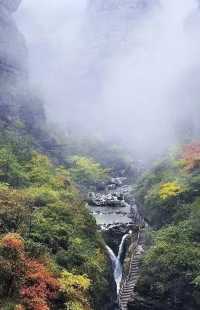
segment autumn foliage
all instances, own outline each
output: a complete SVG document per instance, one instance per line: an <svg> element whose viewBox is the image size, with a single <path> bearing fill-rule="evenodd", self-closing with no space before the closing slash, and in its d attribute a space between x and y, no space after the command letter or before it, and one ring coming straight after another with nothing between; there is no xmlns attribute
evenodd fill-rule
<svg viewBox="0 0 200 310"><path fill-rule="evenodd" d="M47 156L34 151L21 148L17 145L15 150L6 142L5 148L0 148L0 309L11 310L37 310L60 309L81 310L91 309L90 302L103 308L102 303L102 296L109 296L110 281L108 275L109 267L103 247L101 236L97 233L96 224L81 200L78 191L75 187L74 180L80 180L94 184L107 176L106 171L97 163L86 158L76 158L77 165L73 166L70 157L71 169L67 170L64 166L57 166ZM100 262L96 255L98 250L102 253L104 260ZM56 274L48 270L55 270ZM91 285L87 287L88 280Z"/></svg>
<svg viewBox="0 0 200 310"><path fill-rule="evenodd" d="M184 145L182 153L182 159L184 162L184 166L185 166L187 170L192 170L200 167L200 143L198 142L190 144L187 145Z"/></svg>
<svg viewBox="0 0 200 310"><path fill-rule="evenodd" d="M24 244L22 240L18 234L8 233L2 240L2 247L4 247L8 249L16 251L16 253L20 254L22 255L24 248Z"/></svg>
<svg viewBox="0 0 200 310"><path fill-rule="evenodd" d="M53 276L45 267L44 265L39 262L35 260L30 259L26 259L26 269L25 282L24 286L20 289L20 294L28 308L32 310L47 310L49 309L48 305L49 301L54 300L56 296L59 289L59 285L57 280Z"/></svg>
<svg viewBox="0 0 200 310"><path fill-rule="evenodd" d="M23 242L19 235L9 233L1 240L0 247L0 276L1 280L0 287L0 295L10 297L17 292L23 281L25 274L25 264L24 247Z"/></svg>
<svg viewBox="0 0 200 310"><path fill-rule="evenodd" d="M59 290L59 284L57 280L47 269L42 263L36 260L29 258L24 249L24 242L20 235L9 233L2 239L0 246L0 275L3 283L0 288L1 295L11 297L15 295L20 297L21 303L17 309L42 310L49 310L49 304L55 300Z"/></svg>
<svg viewBox="0 0 200 310"><path fill-rule="evenodd" d="M164 200L178 196L178 195L184 191L181 187L177 182L168 182L166 183L165 183L160 186L159 195L162 200Z"/></svg>

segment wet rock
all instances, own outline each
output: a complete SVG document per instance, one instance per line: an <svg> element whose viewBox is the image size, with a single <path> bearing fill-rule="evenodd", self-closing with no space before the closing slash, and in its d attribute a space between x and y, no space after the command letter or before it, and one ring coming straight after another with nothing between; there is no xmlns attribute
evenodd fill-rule
<svg viewBox="0 0 200 310"><path fill-rule="evenodd" d="M106 182L103 182L96 184L96 191L105 191L107 186Z"/></svg>
<svg viewBox="0 0 200 310"><path fill-rule="evenodd" d="M126 207L127 205L127 204L124 199L124 197L122 193L115 193L101 194L99 193L95 194L94 192L90 192L88 195L88 197L87 202L91 205L95 206L99 206L106 207L104 206L117 207Z"/></svg>
<svg viewBox="0 0 200 310"><path fill-rule="evenodd" d="M110 183L116 185L117 186L121 186L122 185L122 181L121 178L112 178Z"/></svg>
<svg viewBox="0 0 200 310"><path fill-rule="evenodd" d="M114 251L117 255L118 248L122 238L125 234L128 234L131 230L134 234L134 232L137 232L137 227L131 222L129 223L119 223L102 226L102 233L105 241ZM129 239L127 239L127 243L126 245L128 246Z"/></svg>
<svg viewBox="0 0 200 310"><path fill-rule="evenodd" d="M107 187L108 190L115 190L117 187L117 185L115 184L109 184Z"/></svg>
<svg viewBox="0 0 200 310"><path fill-rule="evenodd" d="M155 308L155 304L154 306L151 302L152 301L148 301L147 298L145 298L141 297L138 293L135 292L134 297L134 301L130 301L128 304L128 306L127 310L153 310L151 309L157 310L161 309L160 305L158 303L158 307Z"/></svg>

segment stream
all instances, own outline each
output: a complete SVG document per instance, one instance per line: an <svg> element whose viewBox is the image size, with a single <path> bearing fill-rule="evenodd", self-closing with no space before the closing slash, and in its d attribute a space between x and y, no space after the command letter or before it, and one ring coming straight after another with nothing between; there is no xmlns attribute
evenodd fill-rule
<svg viewBox="0 0 200 310"><path fill-rule="evenodd" d="M128 237L132 235L132 231L136 225L134 218L138 216L138 212L137 207L134 200L132 192L132 187L126 183L126 178L116 178L112 180L111 184L108 184L104 190L102 191L93 192L88 194L88 202L87 206L89 209L91 214L95 217L97 224L102 232L106 243L106 249L110 258L112 264L113 274L114 279L116 284L116 288L117 296L119 295L120 288L123 276L123 262L126 250L125 245Z"/></svg>
<svg viewBox="0 0 200 310"><path fill-rule="evenodd" d="M132 189L133 188L129 185L123 183L126 182L126 178L112 178L112 183L107 185L104 191L94 192L88 194L88 207L91 213L95 218L98 226L102 229L109 229L113 225L127 224L131 224L132 222L131 218L135 203L133 198L131 194Z"/></svg>

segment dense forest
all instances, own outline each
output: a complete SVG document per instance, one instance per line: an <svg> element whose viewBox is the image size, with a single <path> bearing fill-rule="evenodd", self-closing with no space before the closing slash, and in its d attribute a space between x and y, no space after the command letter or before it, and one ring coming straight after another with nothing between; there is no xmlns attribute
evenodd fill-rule
<svg viewBox="0 0 200 310"><path fill-rule="evenodd" d="M61 151L55 138L49 134L45 120L45 114L41 103L36 99L30 100L30 105L22 106L17 104L15 100L11 106L4 105L4 111L1 106L0 124L1 128L0 147L0 229L1 233L0 254L0 272L1 276L0 295L1 309L66 309L85 309L102 309L102 296L105 303L109 301L109 292L112 283L107 256L104 249L103 241L99 233L95 222L86 209L75 184L77 179L83 184L92 184L98 180L106 177L106 171L93 159L82 156L74 158L72 153L70 159Z"/></svg>
<svg viewBox="0 0 200 310"><path fill-rule="evenodd" d="M157 105L153 106L150 119L139 140L140 116L146 120L148 109L135 114L136 131L131 136L134 108L110 106L108 114L104 113L102 118L113 117L111 127L115 129L107 138L93 132L89 135L90 127L81 135L81 127L69 133L50 121L45 106L45 101L34 91L29 79L27 46L13 19L13 13L19 8L20 0L7 1L1 0L0 5L0 310L118 310L120 285L129 273L128 262L138 248L136 243L138 231L143 230L145 237L144 248L139 244L140 255L139 268L135 265L137 279L128 306L129 310L198 310L200 306L200 146L198 113L193 110L189 112L188 102L185 102L186 109L180 114L177 122L169 115L173 120L168 128L168 117L164 123L168 133L163 132L163 137L167 137L174 123L178 126L176 139L162 143L158 130L154 127ZM140 224L134 222L131 216L128 212L128 222L119 223L110 234L98 224L86 203L89 191L97 208L103 202L104 211L113 207L112 203L123 205L124 209L130 206L140 220ZM94 8L103 18L107 18L123 6L121 1L118 8L112 3L107 6L97 1L92 6L91 15ZM126 136L125 142L130 140L130 147L120 143L113 134L120 131L123 126L122 136ZM135 7L137 12L148 11L151 1L142 1ZM108 102L118 100L121 95L109 92ZM152 144L144 141L145 135L147 140L154 132L156 137ZM96 74L91 94L97 88L94 84L104 75ZM128 121L122 124L118 120L120 112ZM162 147L154 152L153 147L158 139ZM112 267L118 267L120 281L116 282L116 269ZM124 192L114 192L120 188L124 190L129 200L124 199ZM118 209L116 215L122 218L125 213ZM116 13L115 22L118 27L120 13ZM127 14L123 14L123 22L126 27ZM91 59L97 64L99 60L97 55ZM117 82L111 74L117 86L121 84L121 78ZM111 36L104 30L108 42ZM89 116L86 112L81 123ZM113 252L106 243L115 247ZM90 88L91 78L85 88ZM157 99L157 92L150 99ZM146 85L148 90L155 85ZM130 100L129 95L125 94L125 99ZM153 129L147 127L153 122ZM98 99L98 91L93 98ZM114 47L119 45L117 38ZM100 27L97 22L95 31ZM91 119L96 117L91 112ZM159 110L158 117L163 114ZM159 124L164 121L160 117ZM107 53L102 49L102 55ZM181 110L179 105L175 110ZM131 28L132 21L129 15ZM137 153L137 140L139 145ZM117 55L115 61L119 60Z"/></svg>
<svg viewBox="0 0 200 310"><path fill-rule="evenodd" d="M138 294L136 304L131 306L130 309L181 309L190 310L199 309L200 303L200 288L199 284L200 266L200 241L199 237L200 227L199 228L200 219L200 143L197 141L186 145L182 145L173 150L163 159L156 163L153 168L142 177L138 183L136 191L136 196L140 209L150 226L146 240L146 247L147 251L142 262L141 269L141 274L136 289Z"/></svg>
<svg viewBox="0 0 200 310"><path fill-rule="evenodd" d="M1 51L0 76L0 195L0 308L5 310L18 309L46 310L51 309L102 309L102 305L110 302L109 292L112 291L112 279L110 271L110 266L102 238L98 231L95 221L86 209L75 181L86 186L107 177L107 170L99 163L75 150L70 141L64 141L62 136L58 139L54 129L50 130L46 117L43 102L32 92L27 79L28 73L25 65L27 56L25 43L10 15L17 7L20 1L15 1L7 3L0 3L1 19L1 37L6 43ZM9 46L11 42L15 42L15 51L10 51Z"/></svg>

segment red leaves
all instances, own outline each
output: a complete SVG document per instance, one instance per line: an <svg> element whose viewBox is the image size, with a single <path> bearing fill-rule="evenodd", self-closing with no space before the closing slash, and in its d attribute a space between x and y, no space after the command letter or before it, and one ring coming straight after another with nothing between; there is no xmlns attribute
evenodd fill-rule
<svg viewBox="0 0 200 310"><path fill-rule="evenodd" d="M0 243L0 271L1 283L0 292L1 296L7 297L11 297L18 292L23 282L24 276L26 271L25 267L24 244L22 239L19 235L10 233L3 237Z"/></svg>
<svg viewBox="0 0 200 310"><path fill-rule="evenodd" d="M182 158L185 162L186 169L188 170L192 170L200 167L200 143L196 142L196 143L189 144L184 146L183 149Z"/></svg>
<svg viewBox="0 0 200 310"><path fill-rule="evenodd" d="M30 310L49 310L48 304L50 300L51 302L56 296L59 289L59 285L57 280L53 276L45 267L44 265L39 262L35 260L27 259L26 262L27 270L25 284L21 291L21 296Z"/></svg>
<svg viewBox="0 0 200 310"><path fill-rule="evenodd" d="M58 282L56 278L48 271L44 264L34 259L29 258L25 252L24 243L23 239L19 235L15 234L9 233L2 238L0 245L0 250L2 251L2 255L0 261L0 269L1 279L3 282L5 287L5 291L9 297L11 297L18 292L21 298L21 303L16 310L22 310L26 309L33 310L49 310L49 304L54 301L57 296L60 287Z"/></svg>

